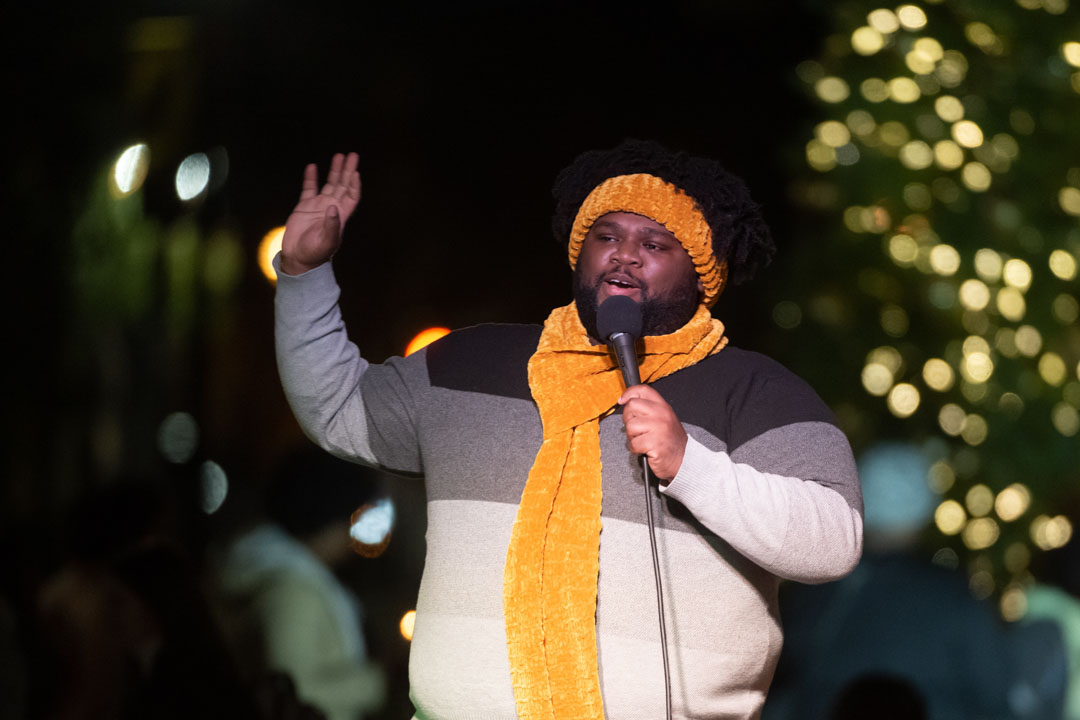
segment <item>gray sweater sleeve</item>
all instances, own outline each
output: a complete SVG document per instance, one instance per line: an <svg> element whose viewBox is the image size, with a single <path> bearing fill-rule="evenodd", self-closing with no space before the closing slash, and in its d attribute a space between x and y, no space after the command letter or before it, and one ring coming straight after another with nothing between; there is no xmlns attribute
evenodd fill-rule
<svg viewBox="0 0 1080 720"><path fill-rule="evenodd" d="M275 257L274 264L278 272L275 300L275 340L277 364L286 397L294 414L306 435L322 448L342 458L378 464L371 446L364 402L361 392L361 382L370 365L362 358L356 345L349 340L338 304L340 292L330 262L300 275L292 276L280 272L279 259Z"/></svg>
<svg viewBox="0 0 1080 720"><path fill-rule="evenodd" d="M770 572L787 579L810 583L835 580L851 572L861 557L863 528L861 507L850 502L837 490L814 480L762 471L750 464L736 462L725 451L713 452L691 437L688 441L683 463L675 478L661 492L685 505L703 525L714 532L742 554ZM835 474L848 475L855 473L849 452L837 447ZM848 445L837 429L840 446Z"/></svg>

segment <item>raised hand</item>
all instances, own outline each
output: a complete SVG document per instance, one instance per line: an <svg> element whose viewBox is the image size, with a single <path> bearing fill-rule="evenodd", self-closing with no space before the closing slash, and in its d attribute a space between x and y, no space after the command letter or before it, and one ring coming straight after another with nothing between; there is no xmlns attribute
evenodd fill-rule
<svg viewBox="0 0 1080 720"><path fill-rule="evenodd" d="M301 274L328 261L340 247L344 225L358 205L361 193L360 178L357 170L358 158L357 153L337 154L333 156L328 177L321 190L318 189L316 164L306 165L300 198L286 222L282 245L280 265L282 271L291 275Z"/></svg>
<svg viewBox="0 0 1080 720"><path fill-rule="evenodd" d="M636 454L648 456L651 471L666 485L678 472L682 464L687 442L687 435L673 409L656 390L647 385L635 385L625 390L617 402L624 407L622 414L630 450Z"/></svg>

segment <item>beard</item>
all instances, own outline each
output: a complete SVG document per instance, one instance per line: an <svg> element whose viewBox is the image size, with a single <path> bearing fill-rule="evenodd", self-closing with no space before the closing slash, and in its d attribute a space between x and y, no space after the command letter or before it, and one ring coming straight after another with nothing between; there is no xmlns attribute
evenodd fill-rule
<svg viewBox="0 0 1080 720"><path fill-rule="evenodd" d="M650 294L648 286L641 283L642 336L665 335L674 332L682 327L694 316L700 303L700 296L697 285L698 277L696 272L692 272L685 282L667 296L655 297ZM599 335L596 324L598 306L597 299L602 280L590 283L583 277L579 270L575 270L573 278L573 295L581 322L590 337L603 342Z"/></svg>

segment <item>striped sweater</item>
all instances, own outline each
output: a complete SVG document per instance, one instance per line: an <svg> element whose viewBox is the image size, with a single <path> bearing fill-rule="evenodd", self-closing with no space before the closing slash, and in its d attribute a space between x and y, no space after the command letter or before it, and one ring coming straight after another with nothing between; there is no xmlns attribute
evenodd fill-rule
<svg viewBox="0 0 1080 720"><path fill-rule="evenodd" d="M418 720L515 719L502 604L504 562L519 499L542 439L541 420L528 388L527 367L542 328L529 325L483 325L458 331L408 357L370 365L347 336L338 306L339 290L329 263L297 277L279 274L275 304L278 366L289 403L306 434L331 453L398 473L424 476L428 506L427 556L419 593L410 664L410 693ZM664 491L657 519L657 539L664 590L674 713L678 718L752 718L758 716L783 642L776 595L780 579L814 583L837 579L854 569L862 547L862 502L850 446L825 405L805 383L768 357L732 347L652 384L675 410L689 437L682 467ZM653 720L664 715L663 672L640 466L629 452L620 414L616 413L600 421L603 497L596 622L600 678L606 716L612 720Z"/></svg>

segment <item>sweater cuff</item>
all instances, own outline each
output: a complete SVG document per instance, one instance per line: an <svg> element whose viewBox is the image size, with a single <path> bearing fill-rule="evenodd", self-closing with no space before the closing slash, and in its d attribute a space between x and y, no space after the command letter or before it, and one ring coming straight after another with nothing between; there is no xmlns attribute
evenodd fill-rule
<svg viewBox="0 0 1080 720"><path fill-rule="evenodd" d="M713 452L692 437L688 437L682 464L677 474L668 485L660 487L660 492L689 508L700 507L717 497L717 485L733 474L733 464L726 452Z"/></svg>
<svg viewBox="0 0 1080 720"><path fill-rule="evenodd" d="M297 275L292 275L282 272L280 268L280 251L271 262L277 276L275 293L277 302L300 312L324 312L326 302L336 303L340 292L333 269L332 261L328 261L312 269Z"/></svg>

